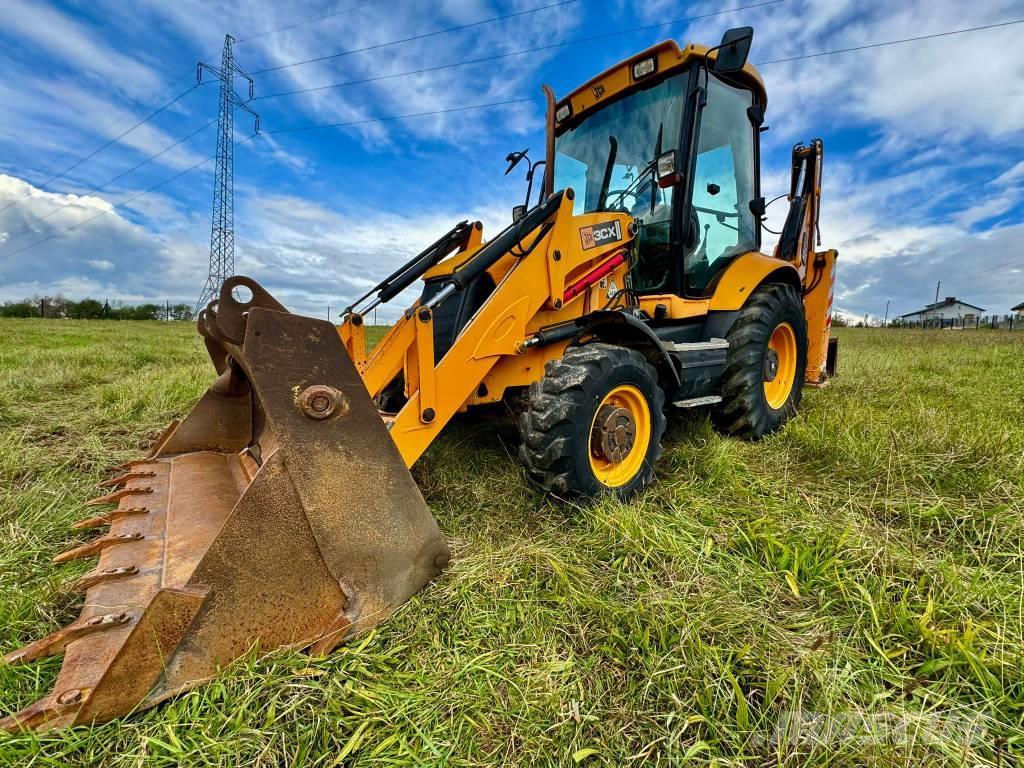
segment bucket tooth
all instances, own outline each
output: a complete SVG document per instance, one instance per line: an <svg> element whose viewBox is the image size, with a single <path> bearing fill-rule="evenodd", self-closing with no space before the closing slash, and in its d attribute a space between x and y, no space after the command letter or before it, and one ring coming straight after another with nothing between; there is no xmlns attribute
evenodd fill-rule
<svg viewBox="0 0 1024 768"><path fill-rule="evenodd" d="M121 533L117 534L110 534L98 538L79 546L61 553L53 558L53 563L62 563L78 559L88 558L98 554L108 547L118 544L141 540L145 537L140 533Z"/></svg>
<svg viewBox="0 0 1024 768"><path fill-rule="evenodd" d="M123 625L129 622L131 618L127 612L103 614L80 620L3 657L5 663L11 665L27 663L48 656L56 655L64 652L67 644L89 634Z"/></svg>
<svg viewBox="0 0 1024 768"><path fill-rule="evenodd" d="M98 569L84 575L74 582L74 588L79 591L84 592L93 586L105 582L137 575L139 571L137 566L120 566L112 568Z"/></svg>
<svg viewBox="0 0 1024 768"><path fill-rule="evenodd" d="M157 455L162 448L164 444L181 422L177 419L172 419L168 425L161 433L148 450L143 459L130 461L115 465L114 469L120 471L131 470L134 466L147 463Z"/></svg>
<svg viewBox="0 0 1024 768"><path fill-rule="evenodd" d="M135 506L133 507L119 508L107 513L95 516L75 522L71 527L75 530L99 527L111 524L117 520L134 515L148 514L150 511L148 507Z"/></svg>
<svg viewBox="0 0 1024 768"><path fill-rule="evenodd" d="M128 481L137 479L150 478L154 477L155 473L151 471L130 471L118 476L96 484L98 488L116 488L120 486L125 485Z"/></svg>
<svg viewBox="0 0 1024 768"><path fill-rule="evenodd" d="M40 729L59 721L69 722L88 698L89 691L78 689L70 689L57 695L43 699L11 715L0 720L0 730L11 732Z"/></svg>
<svg viewBox="0 0 1024 768"><path fill-rule="evenodd" d="M118 502L121 499L127 496L147 494L152 492L152 487L129 487L123 488L103 496L95 498L85 502L85 506L92 506Z"/></svg>

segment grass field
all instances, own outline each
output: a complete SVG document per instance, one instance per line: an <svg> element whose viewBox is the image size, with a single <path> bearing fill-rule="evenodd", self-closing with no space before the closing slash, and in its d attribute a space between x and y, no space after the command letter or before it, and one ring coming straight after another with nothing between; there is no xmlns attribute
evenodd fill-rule
<svg viewBox="0 0 1024 768"><path fill-rule="evenodd" d="M606 502L589 509L560 507L527 487L513 455L517 437L512 423L467 419L452 426L413 471L455 554L449 570L376 631L324 659L282 652L233 664L216 682L122 722L52 733L0 735L0 763L21 765L594 765L1024 765L1024 333L842 330L841 376L826 390L806 393L801 416L782 433L755 445L720 437L702 412L671 420L656 484L633 504ZM68 529L113 464L136 457L172 416L184 414L213 377L199 340L189 324L3 321L0 325L0 653L11 650L76 618L81 598L63 585L91 565L54 566L49 558L83 538ZM0 713L15 711L50 690L60 659L0 670Z"/></svg>

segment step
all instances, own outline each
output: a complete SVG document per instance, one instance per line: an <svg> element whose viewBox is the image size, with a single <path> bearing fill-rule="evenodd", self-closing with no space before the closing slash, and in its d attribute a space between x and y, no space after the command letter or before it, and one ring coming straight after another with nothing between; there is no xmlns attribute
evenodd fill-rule
<svg viewBox="0 0 1024 768"><path fill-rule="evenodd" d="M697 342L665 342L665 348L671 352L691 352L722 349L726 349L730 346L728 340L724 339L713 338L707 341Z"/></svg>
<svg viewBox="0 0 1024 768"><path fill-rule="evenodd" d="M704 396L676 401L672 405L681 408L692 408L716 404L722 401L721 396L715 395Z"/></svg>

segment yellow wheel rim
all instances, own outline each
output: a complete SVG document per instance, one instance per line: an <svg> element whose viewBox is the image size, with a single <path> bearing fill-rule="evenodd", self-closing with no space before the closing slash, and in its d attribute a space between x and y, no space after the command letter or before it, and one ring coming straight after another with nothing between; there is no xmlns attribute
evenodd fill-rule
<svg viewBox="0 0 1024 768"><path fill-rule="evenodd" d="M652 432L650 407L644 394L634 385L620 385L611 390L600 403L591 424L589 451L590 466L597 480L609 488L621 487L629 483L642 469L647 454Z"/></svg>
<svg viewBox="0 0 1024 768"><path fill-rule="evenodd" d="M795 331L789 323L781 323L774 330L769 340L765 355L763 388L767 403L773 409L779 409L786 403L793 388L797 372L797 343Z"/></svg>

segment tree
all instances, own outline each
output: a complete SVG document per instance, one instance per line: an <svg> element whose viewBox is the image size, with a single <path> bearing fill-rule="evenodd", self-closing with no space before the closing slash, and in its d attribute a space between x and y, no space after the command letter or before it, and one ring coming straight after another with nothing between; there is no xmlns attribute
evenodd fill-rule
<svg viewBox="0 0 1024 768"><path fill-rule="evenodd" d="M66 309L66 314L69 318L76 319L99 319L104 317L104 305L96 299L87 298L77 302L68 302Z"/></svg>
<svg viewBox="0 0 1024 768"><path fill-rule="evenodd" d="M33 304L28 300L23 300L19 302L5 302L0 309L0 317L9 318L28 318L38 316L38 305Z"/></svg>
<svg viewBox="0 0 1024 768"><path fill-rule="evenodd" d="M180 303L178 304L172 304L170 307L170 319L178 321L192 321L192 307L190 304Z"/></svg>

